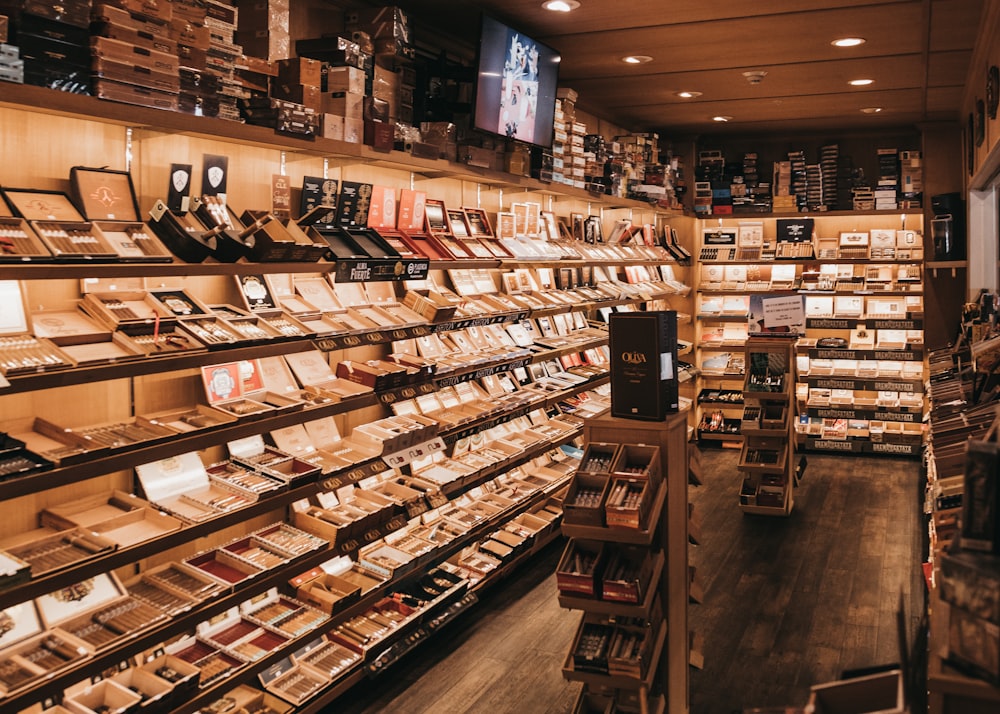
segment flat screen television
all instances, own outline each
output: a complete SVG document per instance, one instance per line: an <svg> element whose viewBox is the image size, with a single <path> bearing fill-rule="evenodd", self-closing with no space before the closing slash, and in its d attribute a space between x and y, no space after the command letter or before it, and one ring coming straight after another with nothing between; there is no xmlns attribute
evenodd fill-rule
<svg viewBox="0 0 1000 714"><path fill-rule="evenodd" d="M474 125L477 129L539 146L551 147L553 136L553 122L560 56L555 50L484 14L482 20L475 91Z"/></svg>

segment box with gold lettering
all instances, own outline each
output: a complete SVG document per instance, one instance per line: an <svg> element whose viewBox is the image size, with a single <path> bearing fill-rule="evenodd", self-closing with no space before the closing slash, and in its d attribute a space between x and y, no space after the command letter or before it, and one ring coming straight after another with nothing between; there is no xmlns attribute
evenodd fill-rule
<svg viewBox="0 0 1000 714"><path fill-rule="evenodd" d="M35 598L42 619L48 628L58 627L84 642L93 653L114 646L126 639L167 620L166 615L156 608L129 595L122 584L113 573L103 573L74 584Z"/></svg>

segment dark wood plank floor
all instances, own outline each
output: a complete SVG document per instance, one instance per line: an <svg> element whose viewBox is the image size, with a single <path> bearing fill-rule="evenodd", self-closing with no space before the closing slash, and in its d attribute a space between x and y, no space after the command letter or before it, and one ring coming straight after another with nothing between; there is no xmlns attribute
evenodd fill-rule
<svg viewBox="0 0 1000 714"><path fill-rule="evenodd" d="M921 539L919 468L915 461L811 455L793 514L787 519L744 516L737 507L739 477L735 469L737 453L729 450L702 453L704 486L690 489L702 522L703 544L690 550L705 595L703 604L690 607L691 625L704 636L705 669L691 672L691 714L731 714L749 706L804 705L810 684L836 678L841 671L898 661L895 615L899 592L903 592L912 633L923 606L923 587L920 579ZM561 547L558 542L533 563L488 593L474 610L377 679L362 683L330 709L345 714L439 714L565 714L571 711L580 686L564 682L559 673L580 615L558 608L553 572Z"/></svg>

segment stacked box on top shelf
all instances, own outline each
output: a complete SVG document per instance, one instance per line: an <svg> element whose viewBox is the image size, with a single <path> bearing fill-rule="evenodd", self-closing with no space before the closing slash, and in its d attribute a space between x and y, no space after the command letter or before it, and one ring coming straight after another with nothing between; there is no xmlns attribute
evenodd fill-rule
<svg viewBox="0 0 1000 714"><path fill-rule="evenodd" d="M565 103L563 99L557 99L555 105L553 129L552 164L552 181L559 183L565 183L566 177L565 169L567 168L565 161L566 147L568 143L568 135L566 119L566 113L563 108Z"/></svg>
<svg viewBox="0 0 1000 714"><path fill-rule="evenodd" d="M92 26L93 36L90 41L94 93L104 99L176 111L180 87L177 43L170 38L169 26L172 16L172 5L166 5L161 9L143 8L141 13L102 4L95 9L95 16L101 19Z"/></svg>
<svg viewBox="0 0 1000 714"><path fill-rule="evenodd" d="M203 0L205 11L204 24L209 33L209 44L207 52L207 71L219 79L219 118L241 121L238 101L247 97L247 93L235 75L235 67L243 52L241 47L234 43L239 11L232 4L218 0Z"/></svg>
<svg viewBox="0 0 1000 714"><path fill-rule="evenodd" d="M243 47L245 53L271 61L290 58L291 54L291 42L289 28L290 0L237 0L236 4L239 11L235 41Z"/></svg>
<svg viewBox="0 0 1000 714"><path fill-rule="evenodd" d="M795 199L795 208L801 210L807 207L808 203L808 177L806 163L805 152L801 150L788 151L788 158L790 165L790 180L791 192Z"/></svg>
<svg viewBox="0 0 1000 714"><path fill-rule="evenodd" d="M899 188L899 166L897 158L897 152L895 148L885 148L877 150L879 176L877 185L874 192L874 209L879 210L894 210L898 209L897 196Z"/></svg>
<svg viewBox="0 0 1000 714"><path fill-rule="evenodd" d="M89 31L91 0L72 0L68 2L48 4L23 0L2 0L0 10L9 18L8 41L17 46L24 66L15 68L9 73L10 81L23 74L23 83L58 89L65 92L89 94L91 90L90 78ZM14 62L4 62L10 66Z"/></svg>
<svg viewBox="0 0 1000 714"><path fill-rule="evenodd" d="M6 44L6 33L0 33L1 40L0 41L0 81L4 81L18 83L24 83L24 61L20 59L19 49L15 46ZM0 24L6 24L6 16L0 15Z"/></svg>
<svg viewBox="0 0 1000 714"><path fill-rule="evenodd" d="M908 209L922 208L923 180L923 169L921 152L914 150L899 151L900 184L899 189L899 209Z"/></svg>

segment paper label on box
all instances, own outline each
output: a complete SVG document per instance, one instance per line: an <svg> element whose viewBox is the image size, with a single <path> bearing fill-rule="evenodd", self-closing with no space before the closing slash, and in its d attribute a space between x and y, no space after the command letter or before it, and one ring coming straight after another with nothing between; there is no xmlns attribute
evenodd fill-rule
<svg viewBox="0 0 1000 714"><path fill-rule="evenodd" d="M296 512L300 513L305 512L310 508L310 504L307 498L303 498L295 501L290 504L291 508Z"/></svg>
<svg viewBox="0 0 1000 714"><path fill-rule="evenodd" d="M209 485L209 479L203 463L196 452L188 452L135 467L146 497L155 504L175 497L188 491L205 488Z"/></svg>
<svg viewBox="0 0 1000 714"><path fill-rule="evenodd" d="M233 441L227 443L227 447L231 456L246 458L262 454L265 450L264 440L262 435L254 435Z"/></svg>
<svg viewBox="0 0 1000 714"><path fill-rule="evenodd" d="M242 397L242 376L237 362L217 365L208 365L201 368L203 382L208 402L213 405L222 402Z"/></svg>
<svg viewBox="0 0 1000 714"><path fill-rule="evenodd" d="M76 584L61 588L51 593L39 596L36 601L43 620L49 628L69 619L91 611L115 600L125 594L119 582L107 573L102 573Z"/></svg>
<svg viewBox="0 0 1000 714"><path fill-rule="evenodd" d="M329 491L324 491L316 494L316 498L321 507L327 510L332 510L338 507L340 503L336 493ZM347 488L352 489L349 485Z"/></svg>

